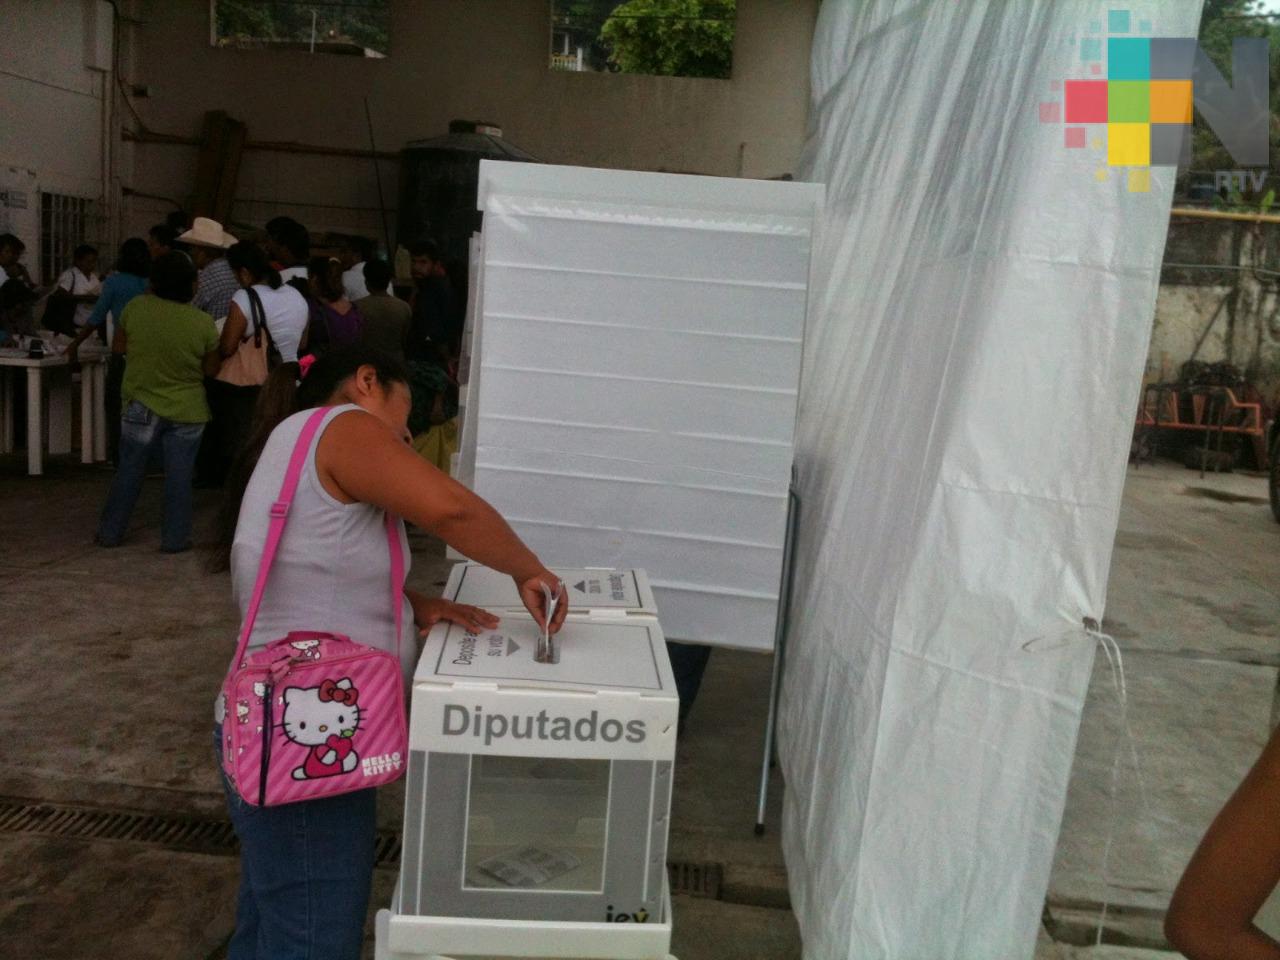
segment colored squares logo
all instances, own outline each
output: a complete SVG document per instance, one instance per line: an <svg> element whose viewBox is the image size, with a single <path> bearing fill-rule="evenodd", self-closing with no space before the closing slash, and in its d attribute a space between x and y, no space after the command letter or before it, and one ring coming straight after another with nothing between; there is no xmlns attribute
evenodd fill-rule
<svg viewBox="0 0 1280 960"><path fill-rule="evenodd" d="M1113 81L1108 82L1108 121L1114 123L1145 123L1150 120L1151 106L1151 84L1147 81Z"/></svg>
<svg viewBox="0 0 1280 960"><path fill-rule="evenodd" d="M1108 82L1101 80L1069 80L1064 83L1065 111L1065 122L1069 124L1094 123L1108 123Z"/></svg>
<svg viewBox="0 0 1280 960"><path fill-rule="evenodd" d="M1107 132L1108 164L1112 166L1147 166L1150 162L1150 125L1143 123L1110 123Z"/></svg>
<svg viewBox="0 0 1280 960"><path fill-rule="evenodd" d="M1151 40L1144 38L1109 37L1107 45L1108 53L1108 77L1112 80L1149 80L1151 75Z"/></svg>
<svg viewBox="0 0 1280 960"><path fill-rule="evenodd" d="M1040 123L1063 125L1062 145L1069 150L1093 151L1086 162L1099 163L1105 151L1106 163L1093 170L1099 182L1120 182L1109 173L1115 167L1125 167L1129 192L1146 193L1152 189L1151 166L1189 168L1194 103L1193 72L1202 55L1194 38L1151 37L1152 23L1125 9L1110 9L1104 21L1091 21L1086 35L1069 37L1071 45L1078 45L1077 79L1050 81L1054 97L1039 104Z"/></svg>
<svg viewBox="0 0 1280 960"><path fill-rule="evenodd" d="M1188 124L1192 123L1193 89L1191 80L1153 80L1150 84L1150 118L1151 123Z"/></svg>

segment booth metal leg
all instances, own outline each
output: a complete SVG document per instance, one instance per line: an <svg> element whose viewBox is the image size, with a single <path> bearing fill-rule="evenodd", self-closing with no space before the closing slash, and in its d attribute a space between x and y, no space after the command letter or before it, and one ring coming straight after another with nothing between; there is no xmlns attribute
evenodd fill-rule
<svg viewBox="0 0 1280 960"><path fill-rule="evenodd" d="M783 562L778 609L775 628L775 645L768 713L765 732L763 756L755 830L756 837L764 835L770 772L773 760L778 709L784 668L794 569L794 555L801 500L793 487L789 494L788 511L783 554Z"/></svg>

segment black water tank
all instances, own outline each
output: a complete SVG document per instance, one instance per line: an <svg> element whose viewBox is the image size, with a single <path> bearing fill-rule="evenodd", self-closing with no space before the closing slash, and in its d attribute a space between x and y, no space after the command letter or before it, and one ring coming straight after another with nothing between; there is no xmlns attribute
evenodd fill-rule
<svg viewBox="0 0 1280 960"><path fill-rule="evenodd" d="M447 261L467 263L469 237L479 228L480 216L476 208L480 160L487 159L530 162L539 162L536 158L502 139L500 129L491 124L457 120L451 122L448 135L408 143L401 151L397 227L397 242L406 245L422 238L435 239Z"/></svg>

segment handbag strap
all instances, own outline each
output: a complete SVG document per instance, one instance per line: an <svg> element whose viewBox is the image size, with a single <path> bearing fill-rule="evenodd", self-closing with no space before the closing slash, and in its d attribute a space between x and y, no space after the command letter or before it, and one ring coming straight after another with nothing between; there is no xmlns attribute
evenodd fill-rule
<svg viewBox="0 0 1280 960"><path fill-rule="evenodd" d="M262 303L260 294L251 286L245 289L250 303L251 322L255 349L262 348L262 333L265 329L269 338L270 332L266 325L265 309ZM247 342L249 336L245 336L242 342Z"/></svg>
<svg viewBox="0 0 1280 960"><path fill-rule="evenodd" d="M232 671L238 668L245 653L260 608L268 578L283 534L289 510L313 441L331 407L321 407L314 411L305 423L294 446L277 499L271 506L269 525L253 591L231 666ZM403 604L404 558L397 519L388 511L385 516L385 527L390 557L391 587L395 624L397 660L400 654L403 623Z"/></svg>

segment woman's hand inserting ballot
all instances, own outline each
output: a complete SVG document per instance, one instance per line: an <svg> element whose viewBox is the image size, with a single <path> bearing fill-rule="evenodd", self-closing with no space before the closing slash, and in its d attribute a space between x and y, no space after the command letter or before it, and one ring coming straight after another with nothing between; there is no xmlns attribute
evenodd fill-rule
<svg viewBox="0 0 1280 960"><path fill-rule="evenodd" d="M543 587L547 586L556 600L549 627L549 633L554 634L558 632L568 611L568 599L564 584L553 574L545 568L537 574L516 582L521 600L541 629L548 629L547 614L547 602Z"/></svg>

